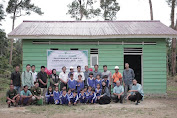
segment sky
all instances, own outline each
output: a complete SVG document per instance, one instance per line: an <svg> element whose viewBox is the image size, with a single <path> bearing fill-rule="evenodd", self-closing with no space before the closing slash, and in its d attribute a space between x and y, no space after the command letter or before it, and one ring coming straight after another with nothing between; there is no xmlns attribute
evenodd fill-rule
<svg viewBox="0 0 177 118"><path fill-rule="evenodd" d="M42 16L33 13L29 16L23 16L16 19L15 26L16 27L25 20L31 20L50 21L72 21L76 19L70 17L70 15L67 15L68 8L67 5L73 1L71 0L31 0L35 5L40 7L44 13ZM117 0L118 4L119 2L120 9L117 14L117 19L115 20L150 20L149 0ZM168 26L170 25L170 8L166 2L166 0L152 0L153 9L154 15L154 20L159 20L163 23ZM12 16L7 14L6 18L5 19L2 23L2 29L4 29L7 34L11 32L12 26L12 19L9 17ZM0 0L0 4L3 4L4 6L4 10L7 6L8 0ZM101 17L97 17L93 19L90 20L103 20L103 18ZM99 2L95 3L95 4L99 5ZM82 20L86 20L88 19L84 19Z"/></svg>

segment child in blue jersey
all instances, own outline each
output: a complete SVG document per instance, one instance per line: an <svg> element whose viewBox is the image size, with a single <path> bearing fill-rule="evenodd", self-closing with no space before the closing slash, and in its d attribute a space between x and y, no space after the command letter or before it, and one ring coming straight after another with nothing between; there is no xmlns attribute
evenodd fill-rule
<svg viewBox="0 0 177 118"><path fill-rule="evenodd" d="M86 93L85 94L84 89L81 89L80 93L79 94L79 99L80 103L86 104L85 103L87 102Z"/></svg>
<svg viewBox="0 0 177 118"><path fill-rule="evenodd" d="M67 93L70 99L71 98L73 97L73 93L70 88Z"/></svg>
<svg viewBox="0 0 177 118"><path fill-rule="evenodd" d="M70 78L68 80L68 88L71 89L72 93L76 88L77 81L75 79L74 81L73 74L70 74Z"/></svg>
<svg viewBox="0 0 177 118"><path fill-rule="evenodd" d="M66 90L66 86L64 86L60 92L60 95L62 95L63 90Z"/></svg>
<svg viewBox="0 0 177 118"><path fill-rule="evenodd" d="M84 86L84 81L82 79L82 75L78 75L77 87L77 91L79 94L82 88L83 90Z"/></svg>
<svg viewBox="0 0 177 118"><path fill-rule="evenodd" d="M78 100L79 100L79 99L76 89L73 93L72 99L71 97L70 100L71 104L76 105Z"/></svg>
<svg viewBox="0 0 177 118"><path fill-rule="evenodd" d="M88 103L94 104L96 100L96 95L94 87L93 89L92 87L91 92L88 99Z"/></svg>
<svg viewBox="0 0 177 118"><path fill-rule="evenodd" d="M97 86L98 83L102 89L102 81L99 74L96 76L95 85L95 89Z"/></svg>
<svg viewBox="0 0 177 118"><path fill-rule="evenodd" d="M90 71L89 76L87 80L87 85L93 87L91 88L95 88L95 80L93 76L93 73L91 72Z"/></svg>
<svg viewBox="0 0 177 118"><path fill-rule="evenodd" d="M61 103L62 105L66 105L70 104L70 99L66 91L67 90L63 90L62 95L60 97Z"/></svg>
<svg viewBox="0 0 177 118"><path fill-rule="evenodd" d="M49 86L47 91L45 95L47 105L48 104L54 104L54 99L53 96L54 98L53 92L53 88L50 86Z"/></svg>
<svg viewBox="0 0 177 118"><path fill-rule="evenodd" d="M107 87L109 88L109 82L108 77L109 76L105 75L103 77L102 83L104 81L105 82Z"/></svg>
<svg viewBox="0 0 177 118"><path fill-rule="evenodd" d="M90 97L92 87L90 86L88 86L88 90L86 92L86 97L88 101L89 95Z"/></svg>
<svg viewBox="0 0 177 118"><path fill-rule="evenodd" d="M98 100L101 95L102 89L100 88L100 84L97 84L97 88L95 89L96 97L97 97L96 100Z"/></svg>
<svg viewBox="0 0 177 118"><path fill-rule="evenodd" d="M59 105L60 103L60 93L58 87L56 87L54 93L53 91L54 97L54 101L56 105Z"/></svg>

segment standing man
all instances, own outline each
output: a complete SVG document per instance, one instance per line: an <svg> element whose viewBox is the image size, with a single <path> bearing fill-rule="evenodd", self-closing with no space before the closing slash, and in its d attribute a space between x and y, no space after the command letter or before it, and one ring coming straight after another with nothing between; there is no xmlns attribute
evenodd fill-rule
<svg viewBox="0 0 177 118"><path fill-rule="evenodd" d="M99 66L96 64L94 66L95 71L94 69L93 74L93 76L96 80L96 76L99 75L100 75L101 79L102 78L102 74L101 73L98 69Z"/></svg>
<svg viewBox="0 0 177 118"><path fill-rule="evenodd" d="M32 89L30 88L34 86L32 73L30 72L30 68L31 68L30 64L27 64L26 67L26 72L25 70L22 74L22 86L28 85L26 86L28 86L28 89Z"/></svg>
<svg viewBox="0 0 177 118"><path fill-rule="evenodd" d="M116 86L116 82L119 81L120 81L120 84L122 84L122 75L119 71L118 73L119 70L119 67L117 66L115 66L115 74L114 72L112 79L113 77L113 82L114 86Z"/></svg>
<svg viewBox="0 0 177 118"><path fill-rule="evenodd" d="M85 79L84 73L82 72L81 71L81 66L77 66L77 72L74 72L74 78L77 82L78 80L78 75L81 75L82 77L82 81L86 80Z"/></svg>
<svg viewBox="0 0 177 118"><path fill-rule="evenodd" d="M67 86L68 74L66 71L66 67L64 67L66 66L62 67L62 71L59 75L60 81L61 81L60 86L60 92L65 85L67 89Z"/></svg>
<svg viewBox="0 0 177 118"><path fill-rule="evenodd" d="M115 98L115 101L116 103L120 101L121 105L123 103L123 99L124 89L122 85L121 86L120 81L116 81L116 85L113 90L113 94Z"/></svg>
<svg viewBox="0 0 177 118"><path fill-rule="evenodd" d="M106 75L108 76L109 83L109 87L108 87L111 94L111 89L112 79L112 75L110 71L108 70L107 69L107 65L103 65L103 67L104 73L103 71L101 77L102 75L102 77Z"/></svg>
<svg viewBox="0 0 177 118"><path fill-rule="evenodd" d="M41 95L44 96L45 96L45 94L47 91L47 85L48 81L47 74L45 71L45 66L41 66L41 70L37 75L38 80L39 84L39 86L41 89Z"/></svg>
<svg viewBox="0 0 177 118"><path fill-rule="evenodd" d="M35 83L37 79L37 72L35 72L35 65L32 65L31 67L31 71L33 78L33 83L34 85L34 81Z"/></svg>
<svg viewBox="0 0 177 118"><path fill-rule="evenodd" d="M124 97L127 97L127 91L132 89L133 82L132 84L132 82L135 76L133 69L129 68L129 64L127 63L125 63L125 68L123 72L123 76L124 88Z"/></svg>
<svg viewBox="0 0 177 118"><path fill-rule="evenodd" d="M127 99L133 101L133 102L137 101L135 105L137 105L141 102L139 101L142 100L142 99L144 95L144 94L141 84L138 84L136 79L133 79L133 85L131 90L129 91L130 93L127 97Z"/></svg>
<svg viewBox="0 0 177 118"><path fill-rule="evenodd" d="M70 75L73 74L74 76L74 69L71 65L70 70L70 72L68 74L68 78L70 78Z"/></svg>
<svg viewBox="0 0 177 118"><path fill-rule="evenodd" d="M14 86L14 88L18 93L19 95L20 93L21 89L20 91L21 87L21 78L19 70L19 66L17 66L16 65L15 70L11 75L11 84L15 85Z"/></svg>
<svg viewBox="0 0 177 118"><path fill-rule="evenodd" d="M84 74L85 78L84 85L87 86L87 80L89 76L89 74L91 71L90 72L88 66L85 66L85 70Z"/></svg>

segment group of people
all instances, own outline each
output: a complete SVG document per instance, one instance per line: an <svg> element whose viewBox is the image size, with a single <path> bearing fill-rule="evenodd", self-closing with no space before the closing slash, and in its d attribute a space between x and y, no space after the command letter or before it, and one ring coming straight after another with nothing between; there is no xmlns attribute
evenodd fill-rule
<svg viewBox="0 0 177 118"><path fill-rule="evenodd" d="M58 76L56 69L52 69L52 74L48 76L45 71L45 67L41 65L41 71L37 73L35 70L35 65L30 66L30 64L26 64L26 70L20 74L19 70L19 66L15 66L15 71L11 75L11 80L10 89L6 92L8 108L12 105L16 106L20 104L21 106L26 105L35 104L39 102L43 102L47 104L53 104L60 105L58 104L67 105L75 105L79 103L82 104L88 104L86 103L92 104L96 103L103 104L109 104L112 98L114 102L117 102L123 103L123 100L130 100L136 102L135 104L138 105L143 98L144 94L141 84L138 84L136 78L135 80L135 75L133 69L129 68L129 64L125 62L125 69L122 75L119 71L119 67L115 65L115 72L112 76L111 71L107 70L107 65L103 65L103 72L98 71L98 65L94 65L94 71L89 71L88 66L85 66L85 72L81 72L81 66L77 66L77 71L74 71L74 69L71 65L69 73L66 70L66 66L62 67L62 71ZM127 91L129 93L127 96ZM111 92L112 87L113 91Z"/></svg>

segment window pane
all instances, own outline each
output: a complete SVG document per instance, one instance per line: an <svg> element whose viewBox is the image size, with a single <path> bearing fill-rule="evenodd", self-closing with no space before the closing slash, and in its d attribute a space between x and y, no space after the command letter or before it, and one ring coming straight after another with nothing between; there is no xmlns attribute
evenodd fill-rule
<svg viewBox="0 0 177 118"><path fill-rule="evenodd" d="M97 56L92 56L92 65L93 67L96 63L97 65Z"/></svg>

